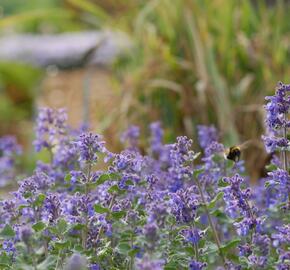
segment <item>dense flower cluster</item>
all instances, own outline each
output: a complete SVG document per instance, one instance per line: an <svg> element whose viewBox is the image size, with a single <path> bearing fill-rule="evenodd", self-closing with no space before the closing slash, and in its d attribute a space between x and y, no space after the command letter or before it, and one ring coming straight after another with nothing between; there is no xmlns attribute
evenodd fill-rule
<svg viewBox="0 0 290 270"><path fill-rule="evenodd" d="M249 230L253 228L257 225L257 220L254 215L254 209L250 206L249 202L251 194L249 188L243 189L241 187L244 181L244 179L237 174L232 177L225 178L223 181L229 185L223 189L224 193L224 199L226 203L226 211L231 218L236 218L240 215L242 216L242 220L240 222L236 222L235 225L237 227L237 231L239 235L244 235L248 234Z"/></svg>
<svg viewBox="0 0 290 270"><path fill-rule="evenodd" d="M220 143L217 129L212 126L199 126L197 131L203 154L195 153L192 149L192 140L184 136L177 137L174 143L164 144L164 132L160 122L151 123L150 128L149 150L139 149L140 128L132 125L120 138L127 146L122 152L114 153L108 150L101 136L85 130L71 131L67 125L65 110L41 109L36 124L36 138L34 142L36 151L43 151L44 159L37 161L33 174L19 180L17 189L0 202L0 269L79 269L102 270L110 269L129 270L188 269L192 270L219 269L233 270L254 269L290 269L290 251L289 202L290 184L287 159L288 143L287 135L288 120L285 116L289 111L288 85L280 84L274 97L267 97L267 123L270 135L264 138L268 151L282 151L282 159L275 155L272 161L273 170L253 188L242 174L244 170L242 162L233 163L223 157L224 145ZM15 179L15 156L20 155L20 149L15 140L10 137L0 138L0 180L6 183Z"/></svg>

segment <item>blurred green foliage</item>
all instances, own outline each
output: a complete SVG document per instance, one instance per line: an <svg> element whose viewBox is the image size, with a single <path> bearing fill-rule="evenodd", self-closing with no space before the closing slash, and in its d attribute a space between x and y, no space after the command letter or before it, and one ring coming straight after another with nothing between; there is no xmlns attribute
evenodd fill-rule
<svg viewBox="0 0 290 270"><path fill-rule="evenodd" d="M24 64L11 62L0 62L0 119L1 123L0 134L17 133L18 122L26 118L31 118L32 114L36 88L36 84L39 83L41 76L41 71L35 68L28 66Z"/></svg>

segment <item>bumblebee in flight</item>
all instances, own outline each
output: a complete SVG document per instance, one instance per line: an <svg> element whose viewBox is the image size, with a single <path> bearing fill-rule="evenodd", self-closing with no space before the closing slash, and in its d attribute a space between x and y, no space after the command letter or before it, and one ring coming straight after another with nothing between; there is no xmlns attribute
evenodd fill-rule
<svg viewBox="0 0 290 270"><path fill-rule="evenodd" d="M241 152L249 146L249 145L254 141L250 140L245 142L244 143L239 145L233 146L230 147L225 150L224 155L226 159L231 160L235 162L237 162L239 161L241 156Z"/></svg>

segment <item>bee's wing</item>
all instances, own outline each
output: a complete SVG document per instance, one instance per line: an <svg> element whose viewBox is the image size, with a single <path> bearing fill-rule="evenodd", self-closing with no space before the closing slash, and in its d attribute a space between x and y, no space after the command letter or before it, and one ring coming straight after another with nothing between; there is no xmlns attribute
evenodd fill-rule
<svg viewBox="0 0 290 270"><path fill-rule="evenodd" d="M250 146L251 145L256 143L256 140L252 139L250 140L248 140L239 145L239 147L242 151L243 150Z"/></svg>

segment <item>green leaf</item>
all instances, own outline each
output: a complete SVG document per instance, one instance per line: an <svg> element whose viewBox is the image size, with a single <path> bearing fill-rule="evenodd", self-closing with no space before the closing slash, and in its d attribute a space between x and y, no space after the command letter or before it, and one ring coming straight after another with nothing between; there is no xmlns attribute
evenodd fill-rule
<svg viewBox="0 0 290 270"><path fill-rule="evenodd" d="M104 174L100 176L96 182L98 183L98 185L102 184L107 181L110 180L115 180L119 179L119 175L116 173L111 173L109 174Z"/></svg>
<svg viewBox="0 0 290 270"><path fill-rule="evenodd" d="M180 267L179 263L173 260L171 260L164 266L164 270L174 270L179 269L179 265Z"/></svg>
<svg viewBox="0 0 290 270"><path fill-rule="evenodd" d="M100 175L96 182L89 183L90 188L92 188L92 189L106 182L107 181L111 180L115 180L119 179L119 175L115 173L111 173L109 174L105 173L105 174Z"/></svg>
<svg viewBox="0 0 290 270"><path fill-rule="evenodd" d="M118 220L126 215L126 211L114 211L116 212L111 212L111 215L113 219Z"/></svg>
<svg viewBox="0 0 290 270"><path fill-rule="evenodd" d="M135 257L135 256L139 251L140 253L140 248L135 248L131 250L128 252L129 257L130 256L131 257Z"/></svg>
<svg viewBox="0 0 290 270"><path fill-rule="evenodd" d="M3 251L2 253L1 251L0 258L0 266L7 266L10 262L11 264L11 258L7 253ZM1 267L0 269L2 269ZM4 267L3 269L5 269Z"/></svg>
<svg viewBox="0 0 290 270"><path fill-rule="evenodd" d="M102 175L98 178L96 182L98 186L99 185L100 185L104 183L109 180L110 180L110 176L108 174L104 174Z"/></svg>
<svg viewBox="0 0 290 270"><path fill-rule="evenodd" d="M194 170L194 174L193 172L194 178L197 178L204 170L204 168L202 168Z"/></svg>
<svg viewBox="0 0 290 270"><path fill-rule="evenodd" d="M126 193L126 190L122 190L117 186L119 185L115 185L111 186L108 190L108 192L112 194L113 193L122 194Z"/></svg>
<svg viewBox="0 0 290 270"><path fill-rule="evenodd" d="M37 269L39 270L43 270L54 269L57 258L58 257L54 256L49 255L46 259L39 264L37 265Z"/></svg>
<svg viewBox="0 0 290 270"><path fill-rule="evenodd" d="M266 165L265 167L267 171L273 171L277 169L277 168L278 167L273 164L268 164L270 165Z"/></svg>
<svg viewBox="0 0 290 270"><path fill-rule="evenodd" d="M56 241L58 242L54 242L54 247L59 250L60 249L69 248L70 244L70 242L68 241Z"/></svg>
<svg viewBox="0 0 290 270"><path fill-rule="evenodd" d="M36 232L38 232L44 230L46 228L46 224L40 221L40 222L35 223L32 227Z"/></svg>
<svg viewBox="0 0 290 270"><path fill-rule="evenodd" d="M72 177L70 173L66 174L66 176L64 178L64 179L66 182L70 182L70 181Z"/></svg>
<svg viewBox="0 0 290 270"><path fill-rule="evenodd" d="M109 209L104 207L99 204L95 204L94 207L95 212L100 214L109 213Z"/></svg>
<svg viewBox="0 0 290 270"><path fill-rule="evenodd" d="M221 247L221 250L225 253L226 253L230 250L234 249L241 241L241 239L235 239L231 241Z"/></svg>
<svg viewBox="0 0 290 270"><path fill-rule="evenodd" d="M218 201L222 198L224 194L223 192L219 192L215 197L215 199L214 197L208 205L208 208L211 209L215 207L217 201Z"/></svg>
<svg viewBox="0 0 290 270"><path fill-rule="evenodd" d="M224 181L223 178L219 180L218 183L218 187L226 187L230 185L230 184Z"/></svg>
<svg viewBox="0 0 290 270"><path fill-rule="evenodd" d="M75 223L77 224L72 224L70 227L70 229L77 230L82 230L85 226L86 225L79 223Z"/></svg>
<svg viewBox="0 0 290 270"><path fill-rule="evenodd" d="M42 206L43 203L46 197L44 194L39 194L35 201L34 201L33 205L38 207Z"/></svg>
<svg viewBox="0 0 290 270"><path fill-rule="evenodd" d="M131 250L131 246L127 243L123 242L125 243L120 243L117 247L118 251L122 254L126 254Z"/></svg>
<svg viewBox="0 0 290 270"><path fill-rule="evenodd" d="M30 191L26 191L23 196L23 197L27 199L28 198L32 196L32 193Z"/></svg>
<svg viewBox="0 0 290 270"><path fill-rule="evenodd" d="M233 220L227 216L224 212L219 209L216 209L212 211L211 210L210 215L217 217L221 222L229 223L233 223L235 221Z"/></svg>
<svg viewBox="0 0 290 270"><path fill-rule="evenodd" d="M218 252L218 248L216 244L211 242L207 242L207 243L204 249L203 255L208 255L213 254Z"/></svg>
<svg viewBox="0 0 290 270"><path fill-rule="evenodd" d="M0 236L2 236L4 238L11 238L15 236L15 233L13 229L10 225L6 224L4 228L2 230L0 234Z"/></svg>
<svg viewBox="0 0 290 270"><path fill-rule="evenodd" d="M271 185L270 181L266 181L264 187L267 188Z"/></svg>
<svg viewBox="0 0 290 270"><path fill-rule="evenodd" d="M67 230L68 226L67 222L63 219L59 219L57 223L57 229L59 234L64 234Z"/></svg>
<svg viewBox="0 0 290 270"><path fill-rule="evenodd" d="M128 186L130 185L133 186L134 186L134 182L132 180L128 180L124 183Z"/></svg>
<svg viewBox="0 0 290 270"><path fill-rule="evenodd" d="M0 261L0 269L5 269L3 270L9 269L13 269L8 265L10 264L1 263Z"/></svg>
<svg viewBox="0 0 290 270"><path fill-rule="evenodd" d="M21 210L25 208L29 207L29 205L19 205L18 210Z"/></svg>
<svg viewBox="0 0 290 270"><path fill-rule="evenodd" d="M100 259L110 256L113 252L112 248L110 247L104 247L104 248L100 250L97 254L98 259Z"/></svg>

